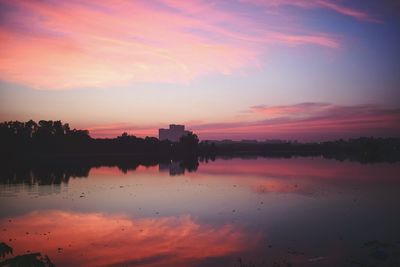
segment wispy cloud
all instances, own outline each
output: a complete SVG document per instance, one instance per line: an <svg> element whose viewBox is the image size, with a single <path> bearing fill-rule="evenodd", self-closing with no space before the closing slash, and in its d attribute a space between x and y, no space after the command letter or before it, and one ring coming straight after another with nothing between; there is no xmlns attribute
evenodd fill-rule
<svg viewBox="0 0 400 267"><path fill-rule="evenodd" d="M327 103L306 102L292 105L274 106L259 105L250 107L252 112L259 113L270 116L287 116L285 115L296 116L309 115L314 113L323 111L332 107L332 105Z"/></svg>
<svg viewBox="0 0 400 267"><path fill-rule="evenodd" d="M323 32L318 32L296 25L296 30L289 30L293 25L280 25L286 27L275 27L269 23L263 23L254 16L213 2L161 0L156 2L140 1L76 1L16 1L1 1L0 48L0 79L11 82L21 83L35 88L50 89L57 89L106 86L138 82L187 83L198 77L211 73L230 74L244 67L257 66L259 56L263 54L271 43L289 46L312 45L333 49L341 46L337 37Z"/></svg>
<svg viewBox="0 0 400 267"><path fill-rule="evenodd" d="M383 108L372 105L365 105L343 106L325 103L302 103L293 105L268 107L263 105L251 107L251 111L262 115L264 118L257 121L243 122L224 124L212 124L205 126L199 126L198 130L205 136L211 136L230 132L232 137L238 139L252 137L259 139L272 138L281 138L307 140L324 140L336 138L344 138L362 136L400 136L400 110Z"/></svg>
<svg viewBox="0 0 400 267"><path fill-rule="evenodd" d="M320 1L315 1L316 6L318 6L332 10L339 13L343 15L349 16L359 20L373 22L379 22L381 21L370 14L366 12L350 8L339 4L332 1L322 0L318 0Z"/></svg>
<svg viewBox="0 0 400 267"><path fill-rule="evenodd" d="M274 138L289 139L296 139L304 141L313 140L324 140L364 136L400 136L400 109L394 109L384 108L373 105L359 105L347 106L318 102L309 102L291 105L269 106L263 105L253 106L248 109L252 113L259 118L253 119L230 122L212 123L197 123L195 122L186 124L187 128L199 135L201 139L234 139L238 140L252 138L261 140ZM95 136L115 136L125 131L135 135L142 136L146 135L157 136L157 127L150 127L143 129L137 126L130 126L126 124L114 127L92 128L91 133Z"/></svg>
<svg viewBox="0 0 400 267"><path fill-rule="evenodd" d="M242 0L242 1L269 8L274 7L287 6L291 6L298 7L306 9L327 9L345 16L348 16L361 21L374 22L381 22L376 17L366 11L357 9L347 6L342 3L338 1L332 0Z"/></svg>

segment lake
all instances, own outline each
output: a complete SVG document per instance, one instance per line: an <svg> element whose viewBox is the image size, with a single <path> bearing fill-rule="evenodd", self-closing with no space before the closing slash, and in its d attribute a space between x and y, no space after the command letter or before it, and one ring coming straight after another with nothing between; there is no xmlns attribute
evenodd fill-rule
<svg viewBox="0 0 400 267"><path fill-rule="evenodd" d="M130 168L111 166L55 168L43 166L36 168L3 169L1 173L0 198L0 240L13 248L13 256L36 252L47 255L56 266L267 266L400 266L400 163L363 164L356 162L329 160L321 158L291 158L287 159L254 157L250 158L222 158L185 167L179 161L163 162L159 164L137 164Z"/></svg>

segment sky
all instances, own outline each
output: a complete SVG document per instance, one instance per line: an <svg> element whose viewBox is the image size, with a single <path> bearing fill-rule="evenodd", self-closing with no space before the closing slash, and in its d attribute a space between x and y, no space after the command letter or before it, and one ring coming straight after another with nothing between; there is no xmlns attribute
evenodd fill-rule
<svg viewBox="0 0 400 267"><path fill-rule="evenodd" d="M315 141L364 136L400 137L400 2L393 0L372 1L296 0L195 0L191 1L169 0L140 1L116 0L57 1L53 0L0 0L0 121L19 120L61 120L77 129L88 129L92 137L115 137L124 132L138 136L158 136L158 128L164 128L173 123L182 124L199 135L201 140L210 139L286 139L304 141Z"/></svg>

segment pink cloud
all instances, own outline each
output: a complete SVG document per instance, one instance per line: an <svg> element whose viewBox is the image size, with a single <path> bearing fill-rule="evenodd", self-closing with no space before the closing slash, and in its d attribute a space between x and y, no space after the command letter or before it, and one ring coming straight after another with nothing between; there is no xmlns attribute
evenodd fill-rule
<svg viewBox="0 0 400 267"><path fill-rule="evenodd" d="M126 84L130 82L147 82L188 83L198 77L212 73L230 74L245 67L258 65L258 56L264 53L269 43L277 43L290 46L314 45L337 49L340 45L337 38L326 34L302 29L295 32L278 31L269 25L264 24L245 14L204 1L184 1L162 0L160 5L143 1L118 1L111 5L109 1L67 1L54 3L46 1L16 1L4 3L11 7L3 12L5 23L0 26L0 80L24 84L35 88L54 89L89 87L102 87Z"/></svg>
<svg viewBox="0 0 400 267"><path fill-rule="evenodd" d="M270 8L271 7L287 6L291 6L308 9L315 9L320 8L327 9L345 16L348 16L361 21L376 22L381 22L377 18L365 11L345 6L337 1L333 0L265 0L241 0L244 2L248 2L253 4Z"/></svg>
<svg viewBox="0 0 400 267"><path fill-rule="evenodd" d="M400 109L386 109L371 105L342 106L325 103L311 103L280 106L254 106L249 109L255 114L262 117L258 120L253 120L228 123L218 123L198 125L192 125L192 129L196 132L204 139L219 139L223 138L242 139L254 138L262 140L268 138L295 139L304 140L323 140L364 136L400 136Z"/></svg>
<svg viewBox="0 0 400 267"><path fill-rule="evenodd" d="M340 46L339 42L331 37L322 35L291 35L279 33L273 33L267 38L273 41L282 42L292 46L298 45L311 44L329 47L332 48L339 48Z"/></svg>
<svg viewBox="0 0 400 267"><path fill-rule="evenodd" d="M322 103L306 102L307 103L302 103L298 104L281 106L271 106L271 107L263 105L256 106L250 107L251 111L271 116L284 115L294 115L299 114L304 115L304 113L308 114L316 111L320 111L328 108L332 106L331 105L326 103Z"/></svg>
<svg viewBox="0 0 400 267"><path fill-rule="evenodd" d="M343 15L349 16L362 21L376 22L380 22L380 21L369 14L365 12L340 5L332 1L320 0L316 1L316 5L325 8L332 10L339 13Z"/></svg>
<svg viewBox="0 0 400 267"><path fill-rule="evenodd" d="M186 128L196 133L202 140L209 139L256 139L260 140L271 139L297 139L303 141L314 140L326 140L364 136L400 136L400 110L384 108L372 105L365 105L343 106L328 103L314 102L308 102L291 105L270 106L262 105L249 107L249 119L245 120L216 123L197 122L195 121L186 123ZM113 124L94 127L89 127L90 134L95 137L115 137L126 131L130 134L142 137L147 136L158 136L158 129L164 125L157 125L146 127L126 123L122 124Z"/></svg>

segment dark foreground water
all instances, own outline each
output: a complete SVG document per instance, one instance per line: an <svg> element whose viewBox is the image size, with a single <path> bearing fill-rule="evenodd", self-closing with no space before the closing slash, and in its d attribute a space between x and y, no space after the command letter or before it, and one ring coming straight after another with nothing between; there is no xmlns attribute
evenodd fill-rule
<svg viewBox="0 0 400 267"><path fill-rule="evenodd" d="M48 171L44 168L34 171L10 171L1 173L0 198L0 240L13 248L13 253L0 261L18 255L35 252L47 255L56 266L276 266L400 266L400 164L365 164L319 159L300 158L296 159L218 159L214 162L200 163L196 172L184 171L178 163L156 165L148 167L140 166L125 173L116 167L104 167L92 168L83 175L76 170Z"/></svg>

